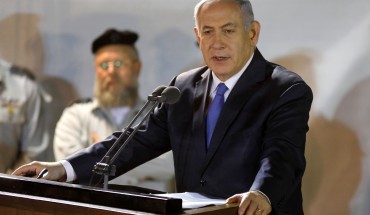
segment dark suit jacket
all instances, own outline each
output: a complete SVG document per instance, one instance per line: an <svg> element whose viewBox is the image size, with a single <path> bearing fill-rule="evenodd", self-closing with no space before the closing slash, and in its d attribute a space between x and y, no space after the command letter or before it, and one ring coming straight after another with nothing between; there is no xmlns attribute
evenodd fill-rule
<svg viewBox="0 0 370 215"><path fill-rule="evenodd" d="M122 152L115 162L118 169L118 175L169 150L173 150L175 166L176 182L178 192L190 191L202 193L217 197L226 198L238 193L242 193L251 190L259 190L268 196L272 204L274 214L291 214L296 215L303 214L302 207L301 182L305 167L305 161L304 154L306 133L308 129L309 112L313 97L310 89L298 75L289 71L282 67L266 61L256 49L253 59L230 93L226 101L215 129L208 151L206 150L205 135L205 111L207 107L207 97L211 79L210 70L206 67L195 69L181 74L174 78L171 84L179 88L181 92L181 99L173 105L160 105L151 116L146 129L140 130ZM79 181L87 180L90 176L92 167L103 155L121 133L117 132L113 134L104 141L74 155L68 159L75 169Z"/></svg>

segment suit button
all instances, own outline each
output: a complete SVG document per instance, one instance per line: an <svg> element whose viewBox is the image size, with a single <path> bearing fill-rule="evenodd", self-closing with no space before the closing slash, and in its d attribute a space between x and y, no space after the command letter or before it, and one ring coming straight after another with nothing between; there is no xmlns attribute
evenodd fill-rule
<svg viewBox="0 0 370 215"><path fill-rule="evenodd" d="M201 186L205 186L207 182L205 179L202 179L200 182Z"/></svg>

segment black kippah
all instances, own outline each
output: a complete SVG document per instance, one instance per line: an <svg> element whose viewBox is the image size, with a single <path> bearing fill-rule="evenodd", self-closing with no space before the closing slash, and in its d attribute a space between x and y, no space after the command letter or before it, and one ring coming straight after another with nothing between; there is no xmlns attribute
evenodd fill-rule
<svg viewBox="0 0 370 215"><path fill-rule="evenodd" d="M119 31L115 29L109 29L106 31L92 42L92 53L94 54L102 47L107 45L120 44L134 46L134 45L138 38L138 34L129 30Z"/></svg>

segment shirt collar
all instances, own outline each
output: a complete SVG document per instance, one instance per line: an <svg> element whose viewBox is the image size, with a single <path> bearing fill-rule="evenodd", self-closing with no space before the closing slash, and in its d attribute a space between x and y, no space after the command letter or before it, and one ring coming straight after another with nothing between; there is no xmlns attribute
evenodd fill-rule
<svg viewBox="0 0 370 215"><path fill-rule="evenodd" d="M249 59L240 71L234 75L224 82L223 82L228 88L228 89L225 93L225 100L229 94L241 76L249 65L252 59L253 59L254 54L253 52L251 56ZM211 98L216 93L216 89L218 85L218 84L222 82L221 80L217 78L217 77L212 70L212 79L213 79L210 91Z"/></svg>

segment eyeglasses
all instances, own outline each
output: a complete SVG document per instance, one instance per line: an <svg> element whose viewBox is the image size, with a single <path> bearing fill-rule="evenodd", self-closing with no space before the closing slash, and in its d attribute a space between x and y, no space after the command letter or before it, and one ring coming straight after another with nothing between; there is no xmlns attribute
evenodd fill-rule
<svg viewBox="0 0 370 215"><path fill-rule="evenodd" d="M113 64L114 67L118 69L123 65L123 62L119 60L114 60L116 61L107 61L100 64L100 66L103 70L107 70L108 69L110 64Z"/></svg>

